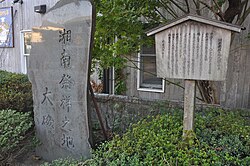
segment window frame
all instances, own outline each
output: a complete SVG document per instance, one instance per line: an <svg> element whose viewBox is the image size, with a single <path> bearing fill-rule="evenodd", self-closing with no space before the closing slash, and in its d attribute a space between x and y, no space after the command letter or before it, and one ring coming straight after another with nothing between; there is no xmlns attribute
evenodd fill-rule
<svg viewBox="0 0 250 166"><path fill-rule="evenodd" d="M30 54L25 53L25 44L24 46L25 42L24 37L25 35L23 34L27 33L31 33L33 31L31 30L21 30L20 33L20 43L21 59L21 72L25 74L27 74L28 56L29 58Z"/></svg>
<svg viewBox="0 0 250 166"><path fill-rule="evenodd" d="M162 81L162 85L158 85L159 86L161 86L161 88L156 87L158 86L156 85L152 84L144 84L150 86L148 87L141 87L142 83L141 68L141 58L142 54L144 56L151 56L156 58L156 54L146 54L138 53L138 63L137 78L137 90L141 91L150 92L155 92L164 93L165 91L165 80L162 78L161 77ZM150 88L150 87L154 87L155 88Z"/></svg>

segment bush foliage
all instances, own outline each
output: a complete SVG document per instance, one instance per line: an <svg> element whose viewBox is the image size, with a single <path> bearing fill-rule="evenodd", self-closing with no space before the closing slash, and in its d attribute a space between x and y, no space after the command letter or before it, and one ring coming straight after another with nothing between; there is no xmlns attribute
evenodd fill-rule
<svg viewBox="0 0 250 166"><path fill-rule="evenodd" d="M51 163L46 162L41 166L77 166L79 162L80 161L75 160L71 158L66 158L64 159L58 159L51 162Z"/></svg>
<svg viewBox="0 0 250 166"><path fill-rule="evenodd" d="M102 144L93 154L93 158L84 162L72 163L72 165L108 165L112 166L121 165L127 166L128 165L134 166L149 165L208 165L250 165L250 138L250 120L249 122L250 113L243 111L227 111L219 109L209 109L209 110L196 113L195 128L195 132L187 132L188 137L183 140L182 133L182 112L179 110L172 111L164 115L160 115L153 117L149 117L132 126L132 128L122 136L116 136L110 141ZM53 162L50 166L56 166L58 162ZM70 160L65 159L65 162Z"/></svg>
<svg viewBox="0 0 250 166"><path fill-rule="evenodd" d="M210 109L208 113L204 115L205 114L198 114L196 120L197 127L196 128L196 133L198 138L201 142L206 144L210 147L216 150L216 153L220 159L223 165L250 165L250 112L244 111L226 111L219 109Z"/></svg>
<svg viewBox="0 0 250 166"><path fill-rule="evenodd" d="M1 71L0 69L0 90L1 88L0 95L0 110L3 109L10 109L23 112L27 112L32 111L33 107L32 93L31 88L31 84L28 79L27 75L21 74L12 73L5 71Z"/></svg>
<svg viewBox="0 0 250 166"><path fill-rule="evenodd" d="M17 147L21 140L22 141L23 140L26 133L31 127L33 123L31 116L30 118L30 113L24 113L11 110L0 110L0 152L1 154L8 153L8 151L12 150L16 147Z"/></svg>
<svg viewBox="0 0 250 166"><path fill-rule="evenodd" d="M99 149L95 152L94 157L89 164L94 165L177 165L246 165L250 165L250 141L249 137L250 135L249 112L244 114L239 111L229 112L219 109L209 109L208 111L196 113L195 135L193 131L189 133L187 139L183 140L182 135L182 113L170 113L141 121L137 124L122 137L116 136L112 141L102 144Z"/></svg>

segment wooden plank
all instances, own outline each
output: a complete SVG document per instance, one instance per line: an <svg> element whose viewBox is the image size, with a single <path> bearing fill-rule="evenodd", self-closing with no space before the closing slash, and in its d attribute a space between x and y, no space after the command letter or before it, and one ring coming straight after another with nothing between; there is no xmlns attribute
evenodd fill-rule
<svg viewBox="0 0 250 166"><path fill-rule="evenodd" d="M195 100L195 91L196 93L195 84L195 80L185 80L185 85L184 102L184 110L183 127L183 134L185 137L185 132L187 131L194 130L194 118Z"/></svg>
<svg viewBox="0 0 250 166"><path fill-rule="evenodd" d="M202 24L194 22L186 22L188 23L171 28L160 33L156 35L156 47L157 69L157 73L158 77L166 78L183 79L206 80L211 80L220 81L225 80L226 76L229 51L231 35L231 32L226 30L210 26L205 26ZM162 41L168 41L167 44L162 45ZM168 58L162 58L162 54ZM180 41L183 37L184 39L181 43ZM181 28L184 31L180 31Z"/></svg>
<svg viewBox="0 0 250 166"><path fill-rule="evenodd" d="M242 108L249 108L250 110L250 64L249 66L250 62L250 57L248 53L250 52L250 48L249 47L246 51L246 55L248 55L247 58L246 64L248 64L247 67L246 72L245 70L246 74L245 78L246 78L244 85L245 89L244 87L244 92L245 94L243 100L244 100ZM250 42L249 43L250 45Z"/></svg>
<svg viewBox="0 0 250 166"><path fill-rule="evenodd" d="M238 70L240 65L239 62L240 52L241 51L237 50L236 51L232 53L231 60L231 70L228 74L227 91L226 106L231 108L235 108L236 106L236 97L238 86L238 82L239 72Z"/></svg>
<svg viewBox="0 0 250 166"><path fill-rule="evenodd" d="M244 90L244 85L246 80L245 75L246 77L246 55L243 50L240 50L239 55L240 53L239 60L239 64L242 64L238 66L238 79L236 83L238 86L236 94L236 107L239 108L243 105L244 95L245 95Z"/></svg>
<svg viewBox="0 0 250 166"><path fill-rule="evenodd" d="M243 94L243 99L242 97L243 102L241 108L246 108L250 109L250 64L250 58L249 54L250 50L249 44L250 46L250 40L245 38L245 37L249 31L250 27L250 17L249 15L244 24L244 25L248 31L247 30L242 33L241 36L242 36L241 40L243 40L243 46L244 46L242 50L243 54L245 57L245 71L242 71L246 74L245 75L244 77L245 81L243 85L244 87Z"/></svg>
<svg viewBox="0 0 250 166"><path fill-rule="evenodd" d="M139 69L134 68L128 68L129 72L127 73L129 73L128 78L129 79L128 82L127 87L128 85L128 96L138 96L137 84L138 70ZM136 64L137 65L136 67L138 68L138 63L137 62L138 60L137 55L133 55L131 56L130 57L130 58L134 63L130 62L129 62L131 66L135 66L133 65Z"/></svg>
<svg viewBox="0 0 250 166"><path fill-rule="evenodd" d="M194 21L209 25L213 25L212 26L228 30L238 32L240 32L242 27L237 25L232 24L208 18L195 15L189 14L171 21L164 25L162 25L151 30L147 32L147 35L150 36L156 34L160 32L178 25L183 23L187 21Z"/></svg>
<svg viewBox="0 0 250 166"><path fill-rule="evenodd" d="M240 67L239 83L240 91L238 91L238 95L239 97L237 101L237 107L242 108L250 108L250 73L250 58L249 54L250 50L249 48L245 49L242 49L241 52L241 58L242 58L240 62L241 66ZM250 44L249 40L247 43L248 44Z"/></svg>

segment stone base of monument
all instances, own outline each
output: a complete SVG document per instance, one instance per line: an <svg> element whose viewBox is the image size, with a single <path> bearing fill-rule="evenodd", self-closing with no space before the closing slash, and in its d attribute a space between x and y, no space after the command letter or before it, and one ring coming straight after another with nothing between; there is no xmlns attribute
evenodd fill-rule
<svg viewBox="0 0 250 166"><path fill-rule="evenodd" d="M80 158L89 158L91 149L89 141L90 138L89 133L87 103L88 90L87 92L91 48L92 44L93 11L93 7L91 2L87 0L61 0L43 16L43 21L42 26L33 28L32 35L32 47L28 71L29 78L32 83L32 87L34 103L34 117L36 128L36 134L41 143L36 150L37 154L46 160L50 161L55 159L67 157Z"/></svg>

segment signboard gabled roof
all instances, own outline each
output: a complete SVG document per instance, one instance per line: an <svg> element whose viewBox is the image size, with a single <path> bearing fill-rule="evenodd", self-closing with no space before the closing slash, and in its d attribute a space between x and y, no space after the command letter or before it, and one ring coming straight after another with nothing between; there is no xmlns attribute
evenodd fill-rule
<svg viewBox="0 0 250 166"><path fill-rule="evenodd" d="M213 26L218 27L224 29L230 30L236 32L240 32L243 27L236 25L213 19L211 19L204 17L196 15L188 14L176 19L171 21L166 24L160 26L150 30L146 32L147 34L147 36L149 36L153 35L162 31L170 28L180 24L184 22L189 21L189 20L198 22Z"/></svg>

